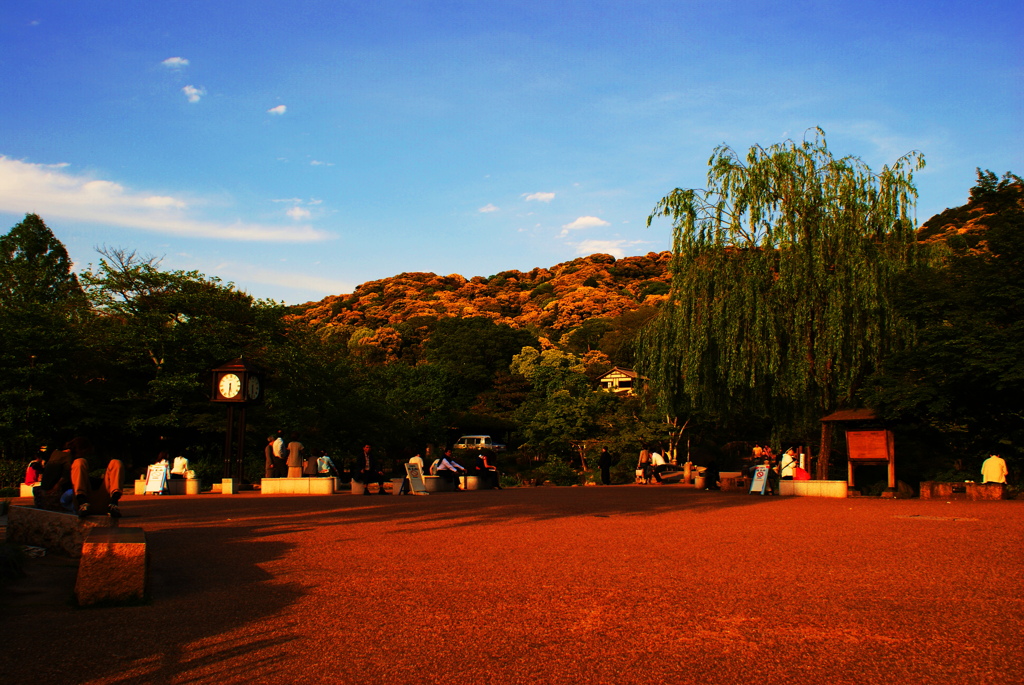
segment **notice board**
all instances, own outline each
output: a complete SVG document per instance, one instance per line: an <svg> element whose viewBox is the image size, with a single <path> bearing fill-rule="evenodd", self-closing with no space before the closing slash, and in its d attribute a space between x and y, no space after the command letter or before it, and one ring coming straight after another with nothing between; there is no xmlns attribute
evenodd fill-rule
<svg viewBox="0 0 1024 685"><path fill-rule="evenodd" d="M421 466L418 464L412 464L406 463L405 467L409 481L412 494L423 495L429 494L426 489Z"/></svg>
<svg viewBox="0 0 1024 685"><path fill-rule="evenodd" d="M147 475L145 494L162 494L166 488L167 472L167 466L164 464L157 464L149 467Z"/></svg>
<svg viewBox="0 0 1024 685"><path fill-rule="evenodd" d="M768 483L768 475L769 467L764 465L756 467L753 475L749 492L751 494L765 494Z"/></svg>

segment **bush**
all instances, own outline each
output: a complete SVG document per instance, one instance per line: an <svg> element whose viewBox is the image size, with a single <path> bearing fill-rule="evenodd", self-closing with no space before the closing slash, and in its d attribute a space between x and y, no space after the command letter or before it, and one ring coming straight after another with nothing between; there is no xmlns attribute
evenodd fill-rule
<svg viewBox="0 0 1024 685"><path fill-rule="evenodd" d="M553 459L534 470L537 477L547 480L557 486L570 486L580 484L580 476L572 466L566 462L558 459Z"/></svg>

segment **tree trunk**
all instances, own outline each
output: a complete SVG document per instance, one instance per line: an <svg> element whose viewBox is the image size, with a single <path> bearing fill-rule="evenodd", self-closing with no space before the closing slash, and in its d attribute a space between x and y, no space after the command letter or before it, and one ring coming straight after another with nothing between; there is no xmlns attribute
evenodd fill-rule
<svg viewBox="0 0 1024 685"><path fill-rule="evenodd" d="M829 468L831 451L832 431L832 424L828 422L823 422L821 432L821 441L818 459L816 477L817 480L827 480L829 475Z"/></svg>

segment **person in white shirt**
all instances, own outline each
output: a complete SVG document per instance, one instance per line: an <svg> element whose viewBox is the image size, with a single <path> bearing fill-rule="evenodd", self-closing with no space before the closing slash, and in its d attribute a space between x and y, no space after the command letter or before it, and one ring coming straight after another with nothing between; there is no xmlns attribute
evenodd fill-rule
<svg viewBox="0 0 1024 685"><path fill-rule="evenodd" d="M658 447L655 447L651 452L651 463L653 466L653 477L659 484L663 483L661 475L667 468L667 462L660 452Z"/></svg>
<svg viewBox="0 0 1024 685"><path fill-rule="evenodd" d="M1006 462L998 454L992 454L982 464L981 471L983 479L983 483L998 483L1005 484L1008 473Z"/></svg>
<svg viewBox="0 0 1024 685"><path fill-rule="evenodd" d="M458 483L459 477L466 474L466 469L460 464L451 459L451 450L446 450L444 455L432 465L431 470L444 480L451 485L454 490L458 491Z"/></svg>
<svg viewBox="0 0 1024 685"><path fill-rule="evenodd" d="M174 458L173 465L170 472L170 478L182 479L186 477L186 473L190 467L187 458L180 455Z"/></svg>
<svg viewBox="0 0 1024 685"><path fill-rule="evenodd" d="M783 454L780 465L780 475L781 479L793 479L797 462L797 458L794 451L791 447Z"/></svg>

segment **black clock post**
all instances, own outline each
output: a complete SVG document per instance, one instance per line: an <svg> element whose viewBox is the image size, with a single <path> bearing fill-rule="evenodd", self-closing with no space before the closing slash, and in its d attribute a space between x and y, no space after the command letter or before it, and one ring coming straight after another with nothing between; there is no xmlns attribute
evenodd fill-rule
<svg viewBox="0 0 1024 685"><path fill-rule="evenodd" d="M227 425L224 448L224 469L223 478L233 484L233 480L237 478L239 485L244 476L244 458L246 423L246 406L262 401L263 389L262 375L240 358L212 370L212 402L227 404ZM236 422L235 408L239 410Z"/></svg>

